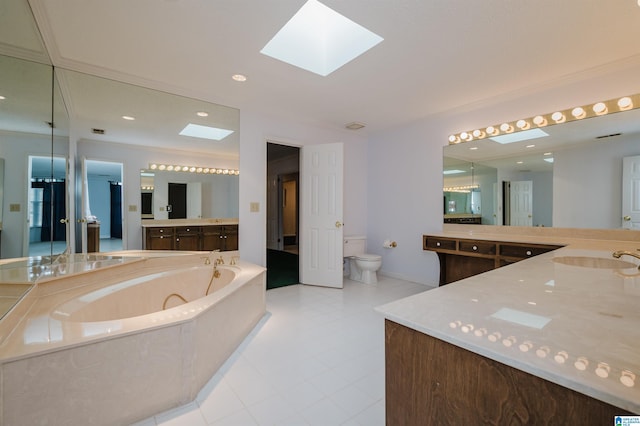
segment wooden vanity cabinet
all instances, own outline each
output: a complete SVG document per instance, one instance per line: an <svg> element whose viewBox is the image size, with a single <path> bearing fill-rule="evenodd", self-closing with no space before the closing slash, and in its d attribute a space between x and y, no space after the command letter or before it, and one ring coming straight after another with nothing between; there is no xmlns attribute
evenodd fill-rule
<svg viewBox="0 0 640 426"><path fill-rule="evenodd" d="M154 227L152 228L145 228L146 232L145 241L145 249L150 250L173 250L174 244L174 227Z"/></svg>
<svg viewBox="0 0 640 426"><path fill-rule="evenodd" d="M226 251L238 249L238 225L218 225L216 226L208 226L203 230L202 243L202 250L208 250L206 251L217 250Z"/></svg>
<svg viewBox="0 0 640 426"><path fill-rule="evenodd" d="M175 250L195 251L200 250L200 241L202 232L200 227L186 226L188 227L176 227L175 230L176 237L175 238Z"/></svg>
<svg viewBox="0 0 640 426"><path fill-rule="evenodd" d="M423 250L437 252L440 265L440 285L446 284L476 275L531 257L562 247L555 245L537 244L457 238L423 235Z"/></svg>
<svg viewBox="0 0 640 426"><path fill-rule="evenodd" d="M238 249L238 225L214 225L192 226L159 227L151 226L143 227L143 233L144 249L149 250L172 250L195 251L211 251L216 250L225 251Z"/></svg>

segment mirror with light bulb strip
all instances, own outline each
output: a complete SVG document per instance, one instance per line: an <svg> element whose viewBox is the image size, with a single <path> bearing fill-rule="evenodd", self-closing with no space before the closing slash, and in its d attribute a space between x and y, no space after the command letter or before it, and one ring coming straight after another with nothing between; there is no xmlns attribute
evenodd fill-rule
<svg viewBox="0 0 640 426"><path fill-rule="evenodd" d="M628 228L624 220L627 215L623 210L623 158L640 156L640 95L636 94L580 106L451 135L443 151L444 213L445 223L477 223L486 225L539 226L550 227L602 229ZM468 188L468 194L477 194L476 210L471 211L471 199L457 203L468 206L460 221L448 220L447 190L451 188Z"/></svg>

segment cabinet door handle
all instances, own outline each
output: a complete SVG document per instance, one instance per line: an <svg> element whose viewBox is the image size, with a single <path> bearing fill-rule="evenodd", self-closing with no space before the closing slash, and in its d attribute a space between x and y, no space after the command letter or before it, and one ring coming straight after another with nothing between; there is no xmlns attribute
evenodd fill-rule
<svg viewBox="0 0 640 426"><path fill-rule="evenodd" d="M532 251L531 250L527 250L526 253L527 256L531 256L532 255Z"/></svg>
<svg viewBox="0 0 640 426"><path fill-rule="evenodd" d="M475 252L476 251L478 250L478 247L474 245L472 248Z"/></svg>
<svg viewBox="0 0 640 426"><path fill-rule="evenodd" d="M437 247L440 247L441 245L440 241L439 243L438 241L436 244Z"/></svg>

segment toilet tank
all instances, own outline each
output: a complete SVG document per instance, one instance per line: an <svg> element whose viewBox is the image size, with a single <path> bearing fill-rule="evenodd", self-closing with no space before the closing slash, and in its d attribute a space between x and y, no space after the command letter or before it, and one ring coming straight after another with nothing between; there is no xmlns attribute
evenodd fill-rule
<svg viewBox="0 0 640 426"><path fill-rule="evenodd" d="M366 250L366 237L362 236L348 236L343 238L343 257L349 257L364 254Z"/></svg>

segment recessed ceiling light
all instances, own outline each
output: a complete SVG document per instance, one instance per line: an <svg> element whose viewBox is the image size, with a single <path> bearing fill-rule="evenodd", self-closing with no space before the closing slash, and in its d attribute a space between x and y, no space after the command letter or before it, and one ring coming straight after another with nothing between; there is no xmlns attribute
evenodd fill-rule
<svg viewBox="0 0 640 426"><path fill-rule="evenodd" d="M353 130L358 130L365 127L365 125L361 123L356 122L352 122L344 126L348 129Z"/></svg>
<svg viewBox="0 0 640 426"><path fill-rule="evenodd" d="M197 116L202 117L207 117L209 114L207 112L203 111L196 112Z"/></svg>
<svg viewBox="0 0 640 426"><path fill-rule="evenodd" d="M473 150L478 150L478 147L471 147L468 149Z"/></svg>
<svg viewBox="0 0 640 426"><path fill-rule="evenodd" d="M533 144L529 144L531 145L526 145L526 148L532 148L536 146Z"/></svg>
<svg viewBox="0 0 640 426"><path fill-rule="evenodd" d="M131 121L135 120L135 117L124 115L121 117L125 120Z"/></svg>
<svg viewBox="0 0 640 426"><path fill-rule="evenodd" d="M548 157L550 158L544 158L543 160L549 163L553 163L554 162L554 158L552 157Z"/></svg>
<svg viewBox="0 0 640 426"><path fill-rule="evenodd" d="M247 79L248 78L244 75L240 74L234 74L232 77L232 79L238 82L245 82Z"/></svg>
<svg viewBox="0 0 640 426"><path fill-rule="evenodd" d="M452 169L450 170L444 170L443 173L445 175L457 174L464 173L464 172L465 171L456 169Z"/></svg>
<svg viewBox="0 0 640 426"><path fill-rule="evenodd" d="M5 96L0 95L0 100L5 100L6 99Z"/></svg>
<svg viewBox="0 0 640 426"><path fill-rule="evenodd" d="M525 162L521 161L517 161L517 164L522 164Z"/></svg>
<svg viewBox="0 0 640 426"><path fill-rule="evenodd" d="M552 152L546 152L542 155L549 156L547 155L552 155Z"/></svg>
<svg viewBox="0 0 640 426"><path fill-rule="evenodd" d="M316 0L308 0L298 11L262 49L261 53L292 65L323 76L328 75L381 42L383 38L379 36L326 6Z"/></svg>
<svg viewBox="0 0 640 426"><path fill-rule="evenodd" d="M214 140L218 141L225 138L234 132L231 130L223 129L207 126L200 125L189 123L179 134L183 136L187 136L206 139Z"/></svg>
<svg viewBox="0 0 640 426"><path fill-rule="evenodd" d="M539 128L503 135L496 136L489 138L492 140L499 143L503 144L507 144L516 142L520 141L534 139L549 136L547 133L540 129Z"/></svg>

